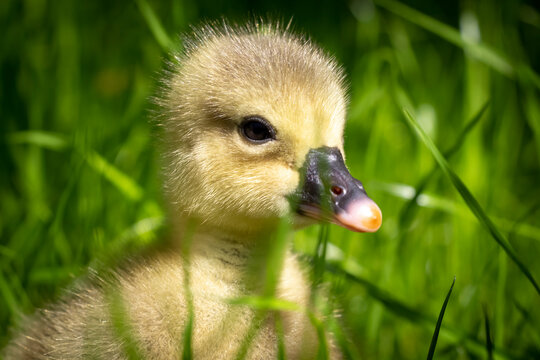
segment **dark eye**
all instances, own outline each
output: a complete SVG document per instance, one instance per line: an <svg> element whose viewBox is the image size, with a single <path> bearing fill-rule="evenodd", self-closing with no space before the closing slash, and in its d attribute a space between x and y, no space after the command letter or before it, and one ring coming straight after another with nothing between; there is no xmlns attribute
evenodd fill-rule
<svg viewBox="0 0 540 360"><path fill-rule="evenodd" d="M240 126L240 129L243 136L250 141L256 143L264 143L269 141L275 139L275 132L274 128L270 125L268 121L261 117L257 116L249 116L244 119Z"/></svg>

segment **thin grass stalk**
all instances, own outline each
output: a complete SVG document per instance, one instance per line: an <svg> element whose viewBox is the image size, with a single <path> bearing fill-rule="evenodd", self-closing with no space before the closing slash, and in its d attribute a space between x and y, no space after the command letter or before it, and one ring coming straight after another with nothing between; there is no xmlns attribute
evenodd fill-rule
<svg viewBox="0 0 540 360"><path fill-rule="evenodd" d="M340 346L340 350L341 350L345 359L357 360L362 358L361 357L358 350L353 346L349 340L350 336L346 332L339 320L341 320L331 315L328 320L330 320L331 330Z"/></svg>
<svg viewBox="0 0 540 360"><path fill-rule="evenodd" d="M11 314L20 314L19 304L12 290L12 287L10 286L2 269L0 269L0 294L2 294L3 303L9 308Z"/></svg>
<svg viewBox="0 0 540 360"><path fill-rule="evenodd" d="M137 340L134 336L134 329L130 322L128 311L127 309L119 287L117 284L111 284L106 291L106 298L108 302L112 326L115 334L119 341L118 342L122 345L123 351L128 360L143 360L141 348ZM88 351L92 351L90 347Z"/></svg>
<svg viewBox="0 0 540 360"><path fill-rule="evenodd" d="M327 249L328 240L329 236L329 224L321 224L319 230L315 251L314 260L314 269L313 290L321 283L324 275ZM313 291L312 290L312 295L317 292Z"/></svg>
<svg viewBox="0 0 540 360"><path fill-rule="evenodd" d="M436 346L444 315L445 311L453 289L455 282L455 276L444 301L440 312L437 321L435 329L433 334L428 353L427 360L432 360L434 355Z"/></svg>
<svg viewBox="0 0 540 360"><path fill-rule="evenodd" d="M535 142L537 154L538 159L540 159L540 103L538 93L535 89L530 86L523 86L522 91L523 95L522 99L525 111L526 119L533 132L535 138Z"/></svg>
<svg viewBox="0 0 540 360"><path fill-rule="evenodd" d="M540 343L540 331L538 328L537 323L534 322L531 311L528 310L516 300L514 300L514 305L523 320L523 322L529 326L528 330L536 341L536 343Z"/></svg>
<svg viewBox="0 0 540 360"><path fill-rule="evenodd" d="M399 219L400 227L403 229L407 229L415 213L418 206L417 202L419 197L424 191L430 181L440 168L436 164L431 171L422 179L419 182L415 188L414 196L401 208ZM488 100L466 125L457 136L454 143L443 155L448 159L449 159L456 154L464 143L467 136L475 127L479 122L489 105L489 101Z"/></svg>
<svg viewBox="0 0 540 360"><path fill-rule="evenodd" d="M133 201L140 201L144 196L144 190L136 181L107 160L97 152L92 150L83 150L82 148L75 146L75 152L85 159L88 165L111 183L129 199ZM32 131L23 131L10 133L8 136L8 141L13 144L28 144L55 151L66 151L74 148L60 133L38 131L34 130ZM72 183L73 176L69 179Z"/></svg>
<svg viewBox="0 0 540 360"><path fill-rule="evenodd" d="M280 220L276 233L273 235L268 255L266 259L266 277L263 290L263 295L267 297L274 297L283 266L287 251L292 221L287 215Z"/></svg>
<svg viewBox="0 0 540 360"><path fill-rule="evenodd" d="M483 306L484 322L485 333L486 339L486 348L487 356L488 360L493 360L493 351L494 345L492 341L489 319L487 312L486 306Z"/></svg>
<svg viewBox="0 0 540 360"><path fill-rule="evenodd" d="M253 306L254 310L254 316L249 327L247 332L234 359L237 360L242 360L246 357L250 347L261 326L268 314L268 310L265 308L259 309ZM233 301L232 303L242 304L241 302L237 302Z"/></svg>
<svg viewBox="0 0 540 360"><path fill-rule="evenodd" d="M113 165L98 153L95 151L89 151L84 158L91 167L98 173L108 180L114 185L129 199L135 202L140 201L144 196L144 189L139 185L130 177Z"/></svg>
<svg viewBox="0 0 540 360"><path fill-rule="evenodd" d="M327 360L329 356L329 352L327 339L323 322L312 312L308 311L307 313L312 324L316 330L318 341L318 348L316 358L318 360Z"/></svg>
<svg viewBox="0 0 540 360"><path fill-rule="evenodd" d="M412 128L421 141L426 145L445 174L450 180L469 208L479 221L491 235L495 241L499 244L530 282L540 296L540 287L527 267L517 256L511 246L486 213L475 198L462 181L453 171L448 163L436 146L408 111L405 108L404 112L408 125Z"/></svg>
<svg viewBox="0 0 540 360"><path fill-rule="evenodd" d="M72 246L65 237L63 226L63 221L66 214L67 204L68 201L74 191L76 184L79 179L81 171L83 167L83 161L75 155L72 156L72 160L74 171L60 197L54 216L54 218L48 230L49 236L53 236L55 239L55 246L57 251L65 264L71 264L74 259L74 252Z"/></svg>
<svg viewBox="0 0 540 360"><path fill-rule="evenodd" d="M495 343L501 346L503 343L505 336L505 331L507 327L505 320L506 298L505 292L508 274L507 271L507 258L501 249L498 256L498 264L496 297L495 318ZM540 200L539 200L527 209L524 212L513 224L508 234L508 239L510 243L512 243L520 226L528 219L534 215L540 208Z"/></svg>
<svg viewBox="0 0 540 360"><path fill-rule="evenodd" d="M146 0L135 0L139 9L139 10L153 35L156 41L161 47L165 52L170 51L173 45L173 43L164 28L159 19L150 5Z"/></svg>
<svg viewBox="0 0 540 360"><path fill-rule="evenodd" d="M253 340L273 306L280 307L283 303L287 308L288 302L273 298L275 293L280 276L287 250L288 238L290 231L291 221L288 216L281 218L277 230L268 243L268 255L264 264L266 274L263 285L261 297L253 296L249 296L238 299L231 299L228 303L239 305L246 305L254 309L254 316L249 327L246 335L241 344L235 357L236 360L244 359L248 352ZM278 332L278 347L283 338L279 339L279 333ZM275 316L280 316L278 312ZM285 355L285 348L283 352Z"/></svg>
<svg viewBox="0 0 540 360"><path fill-rule="evenodd" d="M505 293L507 281L507 268L508 258L502 249L499 249L498 254L498 266L497 279L495 317L495 342L499 345L497 346L502 346L506 327L504 316L505 316L506 301L506 297Z"/></svg>
<svg viewBox="0 0 540 360"><path fill-rule="evenodd" d="M326 267L326 271L333 274L343 275L351 282L362 286L366 290L368 295L382 305L388 310L397 316L405 319L414 324L420 325L431 328L436 319L430 315L422 312L396 298L385 290L382 289L369 280L354 274L336 264L327 263ZM485 353L485 344L474 336L463 331L449 326L441 325L441 335L453 342L459 343L476 355L481 356ZM494 353L500 359L511 359L516 360L519 358L500 350L494 349ZM308 260L311 258L308 254L303 256Z"/></svg>
<svg viewBox="0 0 540 360"><path fill-rule="evenodd" d="M540 76L529 66L525 64L516 64L497 52L487 45L479 42L474 42L463 38L457 30L431 17L401 3L393 0L375 0L376 4L416 25L421 27L437 35L451 43L461 48L474 58L500 73L512 79L518 79L527 83L531 83L538 89L540 89Z"/></svg>
<svg viewBox="0 0 540 360"><path fill-rule="evenodd" d="M278 360L286 360L286 355L284 337L284 332L283 321L280 313L276 311L275 316L275 326L277 335L278 343Z"/></svg>
<svg viewBox="0 0 540 360"><path fill-rule="evenodd" d="M187 321L183 333L182 356L182 360L189 360L193 358L192 341L193 331L195 318L194 317L194 312L193 295L191 289L190 275L191 265L191 257L190 259L192 241L196 230L197 224L193 219L188 219L185 233L183 235L181 246L181 250L183 262L183 279L184 281L183 286L187 304Z"/></svg>

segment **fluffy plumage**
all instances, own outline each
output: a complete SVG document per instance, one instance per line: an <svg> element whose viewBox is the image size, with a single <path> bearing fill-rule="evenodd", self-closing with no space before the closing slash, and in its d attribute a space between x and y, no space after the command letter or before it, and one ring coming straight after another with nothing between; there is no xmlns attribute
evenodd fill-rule
<svg viewBox="0 0 540 360"><path fill-rule="evenodd" d="M58 303L38 312L27 323L5 350L5 359L126 359L126 338L115 326L114 304L120 303L125 309L124 317L137 347L145 359L171 359L180 357L187 318L188 299L185 290L186 273L189 274L194 307L193 352L195 359L230 359L237 355L256 312L246 306L230 305L224 300L258 292L260 274L251 265L256 253L266 246L280 218L290 211L289 197L300 185L300 171L309 150L325 146L343 149L342 134L345 120L346 102L342 72L335 62L307 39L292 34L275 25L256 23L243 27L223 26L219 28L208 26L196 31L165 76L163 92L158 101L162 111L158 121L163 126L165 185L173 227L173 240L170 248L131 262L105 276L92 274ZM305 315L297 312L284 312L285 347L289 359L314 358L318 347L315 331ZM277 297L308 307L310 290L307 279L294 255L288 251L276 293ZM271 359L277 356L277 338L270 314L262 323L247 352L248 359ZM238 129L242 120L249 115L263 116L276 130L276 140L258 146L246 140ZM197 223L188 263L179 249L185 236L188 219Z"/></svg>
<svg viewBox="0 0 540 360"><path fill-rule="evenodd" d="M286 32L275 26L256 24L242 28L203 28L192 41L188 41L185 53L179 54L171 76L167 77L165 95L160 102L165 110L162 121L166 134L166 168L168 197L174 201L176 209L201 219L209 226L216 226L221 234L225 230L233 232L235 236L260 231L262 227L273 226L277 218L286 214L290 208L285 197L297 187L299 180L298 169L302 164L309 149L324 145L342 148L342 136L346 107L342 72L336 63L308 40ZM278 141L264 146L254 146L246 142L237 131L243 117L256 114L268 118L278 131Z"/></svg>

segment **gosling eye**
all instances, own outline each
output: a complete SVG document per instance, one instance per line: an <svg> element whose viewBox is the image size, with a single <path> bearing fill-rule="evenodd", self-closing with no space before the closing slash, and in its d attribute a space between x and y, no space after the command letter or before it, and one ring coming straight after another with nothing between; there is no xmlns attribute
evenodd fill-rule
<svg viewBox="0 0 540 360"><path fill-rule="evenodd" d="M249 141L256 144L262 144L275 139L276 134L276 130L272 126L267 120L259 116L249 116L244 118L244 119L240 125L240 131L243 136Z"/></svg>

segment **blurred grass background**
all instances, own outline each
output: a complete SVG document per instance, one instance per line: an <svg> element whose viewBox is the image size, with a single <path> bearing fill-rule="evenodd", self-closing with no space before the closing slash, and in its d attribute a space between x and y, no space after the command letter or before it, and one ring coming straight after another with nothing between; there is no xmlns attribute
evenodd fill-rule
<svg viewBox="0 0 540 360"><path fill-rule="evenodd" d="M408 123L402 109L406 108L440 150L446 154L451 167L481 205L481 216L489 216L505 244L537 282L540 277L540 7L532 1L469 1L453 2L373 0L329 1L210 1L91 1L4 0L0 2L0 296L0 347L8 340L8 329L24 314L51 301L95 260L106 254L121 254L157 240L165 224L154 129L149 122L150 97L155 91L167 49L181 44L177 34L189 31L190 25L222 17L241 22L255 13L293 20L293 28L309 35L345 66L350 83L351 101L346 136L347 165L383 209L383 228L374 235L354 234L332 226L329 230L325 279L341 316L332 326L337 336L347 357L369 359L417 359L426 356L439 310L455 274L456 284L445 315L436 354L439 359L488 359L487 330L491 336L495 358L540 359L540 296L533 285L486 229L486 222L477 219L451 181L439 168L430 151ZM314 253L319 231L315 226L296 234L295 247L299 252ZM464 131L471 120L479 120Z"/></svg>

